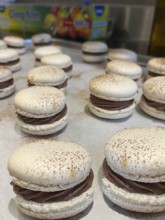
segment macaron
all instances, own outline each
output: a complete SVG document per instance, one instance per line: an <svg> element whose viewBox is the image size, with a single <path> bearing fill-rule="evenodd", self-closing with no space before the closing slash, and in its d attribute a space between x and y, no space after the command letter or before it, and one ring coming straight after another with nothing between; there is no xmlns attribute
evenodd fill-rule
<svg viewBox="0 0 165 220"><path fill-rule="evenodd" d="M13 94L15 90L14 79L13 79L11 70L8 67L4 66L0 66L0 99L7 97L12 94Z"/></svg>
<svg viewBox="0 0 165 220"><path fill-rule="evenodd" d="M44 65L52 65L57 66L62 69L64 70L68 77L69 79L72 76L73 72L72 73L73 65L72 60L70 56L66 54L55 54L57 55L52 55L46 56L41 58L41 63Z"/></svg>
<svg viewBox="0 0 165 220"><path fill-rule="evenodd" d="M20 58L17 51L13 49L7 48L6 49L2 49L0 55L0 65L7 66L11 69L12 72L15 72L21 69L21 65Z"/></svg>
<svg viewBox="0 0 165 220"><path fill-rule="evenodd" d="M140 101L140 108L147 114L153 117L160 119L165 120L165 76L160 76L156 77L153 77L144 82L143 87L143 94Z"/></svg>
<svg viewBox="0 0 165 220"><path fill-rule="evenodd" d="M131 79L127 77L118 75L116 74L106 74L104 75L100 75L95 77L90 80L89 84L90 96L88 104L89 108L92 113L98 117L108 119L117 119L124 118L131 115L133 112L135 108L135 101L134 99L137 93L137 86L135 82Z"/></svg>
<svg viewBox="0 0 165 220"><path fill-rule="evenodd" d="M153 58L149 60L147 64L147 68L148 72L147 78L158 76L165 76L165 58Z"/></svg>
<svg viewBox="0 0 165 220"><path fill-rule="evenodd" d="M55 66L42 66L34 68L29 71L27 79L29 87L30 86L50 86L55 87L59 89L65 93L66 92L67 84L67 76L65 72L60 68Z"/></svg>
<svg viewBox="0 0 165 220"><path fill-rule="evenodd" d="M116 49L111 49L108 54L108 61L117 60L128 60L134 62L138 61L137 60L137 55L134 51L126 49L118 48Z"/></svg>
<svg viewBox="0 0 165 220"><path fill-rule="evenodd" d="M4 40L0 39L0 49L4 49L8 47L7 46Z"/></svg>
<svg viewBox="0 0 165 220"><path fill-rule="evenodd" d="M142 74L142 68L137 64L130 61L122 60L113 60L109 62L108 61L106 68L106 72L107 74L112 73L114 73L120 75L126 76L134 80L139 80L137 79L141 78Z"/></svg>
<svg viewBox="0 0 165 220"><path fill-rule="evenodd" d="M165 127L151 127L149 128L128 128L120 131L111 136L106 145L105 150L105 159L103 163L104 177L102 180L102 190L106 197L119 206L125 209L133 211L147 213L160 212L165 211L165 140Z"/></svg>
<svg viewBox="0 0 165 220"><path fill-rule="evenodd" d="M58 54L63 52L62 51L60 47L51 45L49 46L45 46L39 47L36 49L35 49L34 53L35 59L36 63L35 61L36 66L42 65L41 63L41 59L42 57L54 54Z"/></svg>
<svg viewBox="0 0 165 220"><path fill-rule="evenodd" d="M105 61L107 57L108 47L106 44L106 43L98 41L88 41L82 44L82 58L85 62L92 63L98 63L103 62Z"/></svg>
<svg viewBox="0 0 165 220"><path fill-rule="evenodd" d="M14 103L17 117L17 123L21 130L25 132L34 135L47 135L55 133L59 131L64 128L67 124L68 118L67 113L66 98L63 92L56 88L47 86L31 86L33 87L26 88L22 90L17 93L14 99Z"/></svg>
<svg viewBox="0 0 165 220"><path fill-rule="evenodd" d="M16 195L15 200L16 205L20 211L27 215L41 219L61 219L73 216L85 210L93 201L93 190L92 186L93 178L93 172L91 168L91 158L88 152L81 146L72 142L66 141L61 141L39 140L40 141L26 144L16 149L11 155L8 161L8 168L9 172L12 177L12 181L11 184Z"/></svg>
<svg viewBox="0 0 165 220"><path fill-rule="evenodd" d="M46 33L38 33L40 34L36 34L32 36L32 42L35 47L44 46L53 44L52 43L52 38L50 34Z"/></svg>
<svg viewBox="0 0 165 220"><path fill-rule="evenodd" d="M18 54L21 55L25 53L26 52L25 41L22 37L16 36L7 36L3 38L5 39L4 40L9 48L11 48L17 50Z"/></svg>

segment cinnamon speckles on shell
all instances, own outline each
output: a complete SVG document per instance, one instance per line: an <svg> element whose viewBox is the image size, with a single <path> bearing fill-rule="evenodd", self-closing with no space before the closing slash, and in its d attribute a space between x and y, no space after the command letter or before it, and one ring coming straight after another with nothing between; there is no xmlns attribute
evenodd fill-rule
<svg viewBox="0 0 165 220"><path fill-rule="evenodd" d="M42 191L48 191L61 190L69 188L74 186L83 181L88 175L90 171L91 167L91 159L89 154L84 148L77 144L71 142L63 141L56 141L40 140L40 141L32 143L27 144L15 150L9 159L8 168L11 176L13 176L15 181L17 185L24 187L26 183L26 188L34 190L38 190L42 188Z"/></svg>
<svg viewBox="0 0 165 220"><path fill-rule="evenodd" d="M146 97L151 100L162 103L165 103L165 76L161 76L157 77L153 77L149 79L146 81L145 82L143 86L143 92Z"/></svg>
<svg viewBox="0 0 165 220"><path fill-rule="evenodd" d="M38 86L34 86L32 87L26 88L18 92L15 97L14 102L16 110L16 112L21 113L22 115L31 117L36 118L41 118L47 116L51 116L56 114L59 112L64 108L66 99L65 95L59 90L55 88L51 87Z"/></svg>
<svg viewBox="0 0 165 220"><path fill-rule="evenodd" d="M114 74L106 74L104 75L100 75L93 78L89 83L89 89L91 93L97 97L99 97L108 100L128 100L133 99L137 92L137 86L135 82L134 81L127 77Z"/></svg>
<svg viewBox="0 0 165 220"><path fill-rule="evenodd" d="M126 178L139 181L140 182L165 182L165 153L164 155L165 149L165 127L153 127L151 128L131 128L125 129L120 131L115 134L109 139L105 148L105 153L108 164L114 171Z"/></svg>
<svg viewBox="0 0 165 220"><path fill-rule="evenodd" d="M149 71L163 75L165 75L165 58L154 58L150 59L147 65L147 67Z"/></svg>

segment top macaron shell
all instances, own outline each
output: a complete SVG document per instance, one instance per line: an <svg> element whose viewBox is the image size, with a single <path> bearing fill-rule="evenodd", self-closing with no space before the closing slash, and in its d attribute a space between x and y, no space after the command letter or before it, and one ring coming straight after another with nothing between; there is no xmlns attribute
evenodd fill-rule
<svg viewBox="0 0 165 220"><path fill-rule="evenodd" d="M12 73L10 69L8 67L4 66L0 66L0 82L4 82L12 78Z"/></svg>
<svg viewBox="0 0 165 220"><path fill-rule="evenodd" d="M35 57L39 59L44 56L55 54L63 53L62 52L62 51L60 47L54 46L41 46L43 47L38 47L34 52Z"/></svg>
<svg viewBox="0 0 165 220"><path fill-rule="evenodd" d="M66 98L62 91L53 87L43 86L31 86L33 87L26 88L22 90L17 93L14 99L15 109L16 107L16 112L28 117L37 118L41 118L50 117L58 113L64 108L66 100Z"/></svg>
<svg viewBox="0 0 165 220"><path fill-rule="evenodd" d="M133 62L136 62L137 60L137 54L134 52L130 50L126 49L111 49L108 54L108 59L111 60L129 60Z"/></svg>
<svg viewBox="0 0 165 220"><path fill-rule="evenodd" d="M89 174L91 167L91 159L89 154L84 148L77 144L71 142L63 141L58 141L38 140L40 141L24 145L16 149L9 158L8 167L11 176L13 176L13 182L21 187L33 190L50 192L53 191L59 191L67 189L72 187L84 181Z"/></svg>
<svg viewBox="0 0 165 220"><path fill-rule="evenodd" d="M49 55L41 58L41 63L45 64L46 65L55 65L61 68L64 68L72 65L72 62L71 57L65 54L57 54L55 55Z"/></svg>
<svg viewBox="0 0 165 220"><path fill-rule="evenodd" d="M64 82L67 78L67 76L65 72L61 69L59 67L53 66L41 66L39 67L33 68L28 74L28 82L34 85L43 85L54 86L59 85Z"/></svg>
<svg viewBox="0 0 165 220"><path fill-rule="evenodd" d="M7 45L12 46L18 47L16 46L20 47L24 47L25 46L25 42L23 38L16 36L6 36L5 38L4 36L4 41L5 41Z"/></svg>
<svg viewBox="0 0 165 220"><path fill-rule="evenodd" d="M107 100L112 100L116 101L129 100L134 98L137 92L137 86L135 82L131 79L127 77L114 74L104 74L106 75L102 75L94 77L89 83L89 89L91 93L92 94L97 97Z"/></svg>
<svg viewBox="0 0 165 220"><path fill-rule="evenodd" d="M165 76L159 76L157 77L153 77L151 78L146 81L145 82L143 86L143 93L145 97L151 100L156 102L163 103L165 104Z"/></svg>
<svg viewBox="0 0 165 220"><path fill-rule="evenodd" d="M7 48L6 49L2 49L0 55L0 62L7 62L19 59L19 56L17 51L13 49Z"/></svg>
<svg viewBox="0 0 165 220"><path fill-rule="evenodd" d="M132 79L137 79L141 77L142 73L142 68L137 64L129 61L123 60L112 60L110 63L109 61L106 67L106 72L109 73L113 72L113 73L126 76L130 77Z"/></svg>
<svg viewBox="0 0 165 220"><path fill-rule="evenodd" d="M113 171L124 177L135 181L152 183L157 182L165 182L165 153L164 155L165 149L165 127L152 127L150 128L130 128L122 130L116 133L109 139L105 148L105 154L107 162Z"/></svg>
<svg viewBox="0 0 165 220"><path fill-rule="evenodd" d="M8 48L7 47L7 46L5 42L6 41L4 41L0 39L0 49Z"/></svg>
<svg viewBox="0 0 165 220"><path fill-rule="evenodd" d="M83 43L82 47L82 51L84 52L95 53L104 53L105 51L105 54L108 50L108 48L106 44L102 42L96 41L90 41Z"/></svg>
<svg viewBox="0 0 165 220"><path fill-rule="evenodd" d="M48 43L52 41L52 38L50 34L44 33L40 33L35 35L32 37L32 41L35 45L36 42L36 44L41 43Z"/></svg>
<svg viewBox="0 0 165 220"><path fill-rule="evenodd" d="M165 75L165 58L154 58L150 60L149 61L147 65L147 69L152 72L160 74Z"/></svg>

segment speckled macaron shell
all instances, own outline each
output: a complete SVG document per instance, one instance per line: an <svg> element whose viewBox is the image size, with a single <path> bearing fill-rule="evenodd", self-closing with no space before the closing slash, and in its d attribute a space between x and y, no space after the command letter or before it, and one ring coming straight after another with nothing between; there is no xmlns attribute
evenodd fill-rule
<svg viewBox="0 0 165 220"><path fill-rule="evenodd" d="M13 78L12 76L12 72L11 71L8 67L4 66L0 66L0 83L7 81ZM13 84L7 87L0 89L0 99L3 98L4 98L14 93L15 89L15 87L14 82Z"/></svg>
<svg viewBox="0 0 165 220"><path fill-rule="evenodd" d="M47 43L52 42L52 38L50 34L46 33L40 33L35 35L32 37L32 41L34 44L37 43L35 44L40 43Z"/></svg>
<svg viewBox="0 0 165 220"><path fill-rule="evenodd" d="M4 37L4 40L8 46L12 46L16 48L13 48L19 53L17 54L21 54L20 55L25 53L26 52L25 41L24 39L18 36L8 36ZM19 48L20 47L22 48Z"/></svg>
<svg viewBox="0 0 165 220"><path fill-rule="evenodd" d="M30 70L28 74L28 82L32 84L32 85L41 86L56 86L62 84L67 78L67 76L65 72L60 68L56 66L39 66L41 67L37 67Z"/></svg>
<svg viewBox="0 0 165 220"><path fill-rule="evenodd" d="M152 183L157 182L165 182L165 153L164 155L165 149L165 127L151 127L149 128L132 128L124 129L118 132L111 136L106 145L105 150L105 156L108 164L113 171L126 178L135 181Z"/></svg>
<svg viewBox="0 0 165 220"><path fill-rule="evenodd" d="M70 56L66 54L55 54L57 55L52 55L46 56L41 58L41 63L47 65L55 65L61 68L65 68L70 66L71 64L72 66L72 61Z"/></svg>
<svg viewBox="0 0 165 220"><path fill-rule="evenodd" d="M161 212L165 210L165 194L159 195L153 195L138 193L131 193L126 190L123 189L118 187L107 179L103 177L102 182L102 190L103 192L107 197L109 199L114 203L123 208L128 210L142 213L152 213Z"/></svg>
<svg viewBox="0 0 165 220"><path fill-rule="evenodd" d="M4 49L8 47L7 46L5 42L6 41L4 41L0 39L0 49Z"/></svg>
<svg viewBox="0 0 165 220"><path fill-rule="evenodd" d="M65 106L66 98L62 91L53 87L45 86L31 86L33 87L26 88L22 90L17 93L14 99L14 103L17 114L18 113L25 116L35 118L43 118L52 116L60 112L64 107Z"/></svg>
<svg viewBox="0 0 165 220"><path fill-rule="evenodd" d="M13 177L13 181L15 184L28 189L48 192L59 191L74 187L85 180L89 174L91 167L91 159L89 154L84 148L79 145L72 142L66 141L58 141L40 140L33 143L26 144L21 147L16 149L9 158L8 167L10 175Z"/></svg>
<svg viewBox="0 0 165 220"><path fill-rule="evenodd" d="M153 58L151 59L150 59L147 65L147 69L152 72L157 73L161 75L165 75L165 58Z"/></svg>
<svg viewBox="0 0 165 220"><path fill-rule="evenodd" d="M130 100L134 98L137 92L137 86L135 82L131 79L127 77L118 75L116 74L103 74L105 75L100 75L93 78L89 83L89 87L90 93L97 97L107 100L118 101Z"/></svg>
<svg viewBox="0 0 165 220"><path fill-rule="evenodd" d="M62 51L60 47L56 46L52 46L54 45L50 46L46 46L38 47L34 52L35 57L39 59L45 56L48 56L49 55L62 53Z"/></svg>
<svg viewBox="0 0 165 220"><path fill-rule="evenodd" d="M150 100L161 103L164 103L165 105L165 76L160 76L158 77L153 77L144 82L143 87L143 92L144 96Z"/></svg>
<svg viewBox="0 0 165 220"><path fill-rule="evenodd" d="M120 49L111 49L108 54L108 58L110 61L113 60L128 60L134 62L138 61L137 60L137 55L136 53L132 51L127 49L123 49L119 48Z"/></svg>
<svg viewBox="0 0 165 220"><path fill-rule="evenodd" d="M139 79L142 75L142 68L137 64L130 61L122 60L112 60L112 61L107 63L106 69L106 73L113 73L121 75L126 76L134 80L135 80Z"/></svg>

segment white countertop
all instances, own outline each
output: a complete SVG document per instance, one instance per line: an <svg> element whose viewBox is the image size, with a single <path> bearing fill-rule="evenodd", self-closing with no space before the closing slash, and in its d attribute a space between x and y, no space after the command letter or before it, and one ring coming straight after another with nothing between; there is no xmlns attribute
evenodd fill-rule
<svg viewBox="0 0 165 220"><path fill-rule="evenodd" d="M74 65L74 72L73 77L68 81L67 97L67 101L69 120L67 127L60 133L52 135L46 138L57 140L68 140L80 144L90 152L93 163L92 167L94 172L94 180L93 185L95 193L94 196L94 201L92 206L79 215L69 219L102 220L110 219L114 220L143 219L165 219L165 213L155 214L142 214L130 212L122 209L113 204L104 197L101 191L101 179L103 175L102 164L104 157L104 146L111 135L117 131L129 127L165 126L164 122L150 117L141 112L138 106L139 99L141 95L141 83L138 82L139 92L136 98L137 104L135 111L129 118L117 120L105 120L96 117L89 112L87 105L89 95L88 84L90 79L95 76L100 74L104 74L104 69L106 64L91 65L82 62L81 57L81 52L77 49L63 48L63 51L72 57ZM32 220L33 218L23 215L17 208L14 203L13 199L15 195L10 184L11 180L7 168L7 161L12 151L23 144L31 141L38 138L37 137L28 135L20 131L15 122L15 113L13 103L14 94L6 99L0 100L0 163L1 167L0 172L0 220ZM16 92L23 88L27 87L27 74L30 69L34 67L34 57L31 49L29 49L26 54L21 57L22 70L13 74L16 87Z"/></svg>

